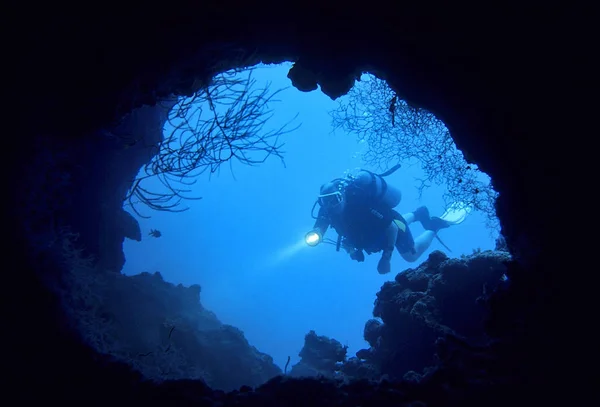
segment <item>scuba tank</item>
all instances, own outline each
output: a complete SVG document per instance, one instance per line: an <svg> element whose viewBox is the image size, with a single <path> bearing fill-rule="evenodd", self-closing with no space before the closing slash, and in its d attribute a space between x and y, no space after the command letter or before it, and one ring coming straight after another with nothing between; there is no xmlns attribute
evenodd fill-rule
<svg viewBox="0 0 600 407"><path fill-rule="evenodd" d="M401 167L400 163L390 169L380 174L364 169L360 169L355 173L358 175L349 174L344 178L337 178L329 182L333 188L334 185L340 192L356 180L361 172L366 173L371 177L370 192L375 199L376 200L384 204L390 208L393 208L399 204L401 199L401 192L398 188L391 186L385 181L384 177L391 175ZM311 210L311 215L313 219L317 219L314 213L314 211L319 201L317 198ZM323 187L321 189L323 193Z"/></svg>
<svg viewBox="0 0 600 407"><path fill-rule="evenodd" d="M359 169L358 173L363 172L369 174L371 178L371 193L376 202L380 203L387 207L392 208L396 207L400 203L402 196L401 192L398 188L388 185L384 178L385 177L393 173L402 166L398 164L382 174L377 174L371 171L363 169ZM358 179L358 176L353 177Z"/></svg>

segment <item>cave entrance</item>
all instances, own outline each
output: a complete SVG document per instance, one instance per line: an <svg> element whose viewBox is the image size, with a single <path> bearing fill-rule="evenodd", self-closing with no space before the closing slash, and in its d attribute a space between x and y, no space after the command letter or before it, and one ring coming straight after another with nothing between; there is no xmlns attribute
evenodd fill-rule
<svg viewBox="0 0 600 407"><path fill-rule="evenodd" d="M487 176L466 162L442 123L426 111L407 105L382 81L366 73L346 97L333 101L319 91L303 93L290 86L286 75L292 63L221 74L213 86L188 98L177 101L164 128L167 141L153 160L139 172L137 187L124 207L139 219L143 237L141 242L125 241L125 275L159 271L168 282L202 285L201 302L225 323L241 328L252 345L272 356L282 368L289 354L296 359L306 333L311 330L340 340L352 353L364 347L363 323L371 317L374 295L383 283L410 266L395 256L391 274L382 276L375 272L378 256L369 256L364 263L353 262L330 246L307 247L302 238L313 225L311 211L321 184L361 167L380 172L400 162L403 166L386 180L402 189L401 212L426 204L433 214L440 214L454 201L476 208L465 223L444 233L444 241L452 250L451 256L470 254L476 249L494 249L494 236L490 232L495 194ZM429 250L447 250L436 240Z"/></svg>

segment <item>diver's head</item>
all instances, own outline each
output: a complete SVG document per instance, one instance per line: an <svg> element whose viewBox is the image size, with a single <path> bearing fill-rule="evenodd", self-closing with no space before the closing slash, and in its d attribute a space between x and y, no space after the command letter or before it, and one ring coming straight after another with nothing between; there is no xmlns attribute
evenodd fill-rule
<svg viewBox="0 0 600 407"><path fill-rule="evenodd" d="M345 203L344 197L343 186L342 182L338 180L335 180L322 185L320 189L320 194L318 197L318 201L319 205L331 213L340 212L342 211Z"/></svg>

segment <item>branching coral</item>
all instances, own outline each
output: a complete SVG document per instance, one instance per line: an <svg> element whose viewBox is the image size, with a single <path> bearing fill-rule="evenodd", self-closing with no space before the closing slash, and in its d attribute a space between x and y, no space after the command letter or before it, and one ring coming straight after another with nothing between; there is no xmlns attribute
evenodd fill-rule
<svg viewBox="0 0 600 407"><path fill-rule="evenodd" d="M431 113L423 109L412 106L400 99L385 81L372 76L366 76L351 89L347 96L341 98L337 109L331 112L334 127L339 128L356 135L358 139L366 143L366 150L361 154L367 163L381 169L386 169L400 162L412 163L416 161L423 169L424 177L418 181L420 193L432 184L446 185L446 192L444 198L447 204L462 202L486 214L492 226L496 226L495 203L497 195L491 184L475 165L467 163L461 151L457 149L449 131L444 124Z"/></svg>
<svg viewBox="0 0 600 407"><path fill-rule="evenodd" d="M143 216L136 208L136 203L141 203L155 210L172 211L182 211L187 209L179 206L184 199L201 199L197 196L191 196L189 186L195 183L198 176L207 172L211 174L218 172L222 164L237 161L250 166L262 163L272 155L284 160L280 137L296 128L290 128L293 119L281 126L269 129L266 125L273 113L269 106L283 89L271 91L269 84L259 87L252 75L252 69L228 71L215 76L210 84L194 93L191 97L181 100L169 113L163 141L155 147L155 155L132 184L126 201L138 215ZM162 185L163 192L152 191L146 184L148 179L158 179Z"/></svg>

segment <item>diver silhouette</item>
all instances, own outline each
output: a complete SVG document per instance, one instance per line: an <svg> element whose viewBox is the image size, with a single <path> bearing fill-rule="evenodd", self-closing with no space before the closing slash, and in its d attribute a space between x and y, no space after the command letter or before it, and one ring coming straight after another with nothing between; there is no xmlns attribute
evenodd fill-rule
<svg viewBox="0 0 600 407"><path fill-rule="evenodd" d="M397 170L401 165L397 165L381 175L361 168L355 175L350 175L345 178L337 178L321 186L319 196L313 207L313 218L316 219L312 230L305 235L305 242L312 247L324 241L324 236L330 225L337 233L336 251L343 247L352 259L361 262L365 260L365 253L370 254L382 251L377 269L381 275L391 272L391 258L395 248L405 261L414 262L427 250L440 230L462 222L470 211L456 204L451 207L440 217L431 217L427 206L422 206L409 213L402 215L393 209L400 203L402 195L400 190L386 182L384 178ZM418 220L426 230L414 240L409 225ZM318 215L314 217L314 208L319 205Z"/></svg>

